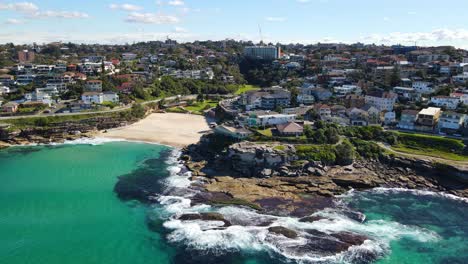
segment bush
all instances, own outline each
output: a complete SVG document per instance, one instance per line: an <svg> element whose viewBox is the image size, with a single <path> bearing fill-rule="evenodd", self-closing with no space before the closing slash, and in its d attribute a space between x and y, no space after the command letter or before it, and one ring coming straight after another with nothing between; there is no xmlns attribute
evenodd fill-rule
<svg viewBox="0 0 468 264"><path fill-rule="evenodd" d="M336 146L335 150L336 156L336 163L339 165L349 165L353 163L355 155L354 154L354 148L352 144L349 141L345 140L340 145Z"/></svg>
<svg viewBox="0 0 468 264"><path fill-rule="evenodd" d="M380 157L382 154L382 150L376 143L368 141L366 141L358 139L354 139L353 138L352 143L355 147L357 152L361 157L366 158L376 159Z"/></svg>
<svg viewBox="0 0 468 264"><path fill-rule="evenodd" d="M335 148L333 146L327 145L302 145L300 146L296 146L297 153L300 159L304 160L315 161L320 161L324 163L324 164L331 165L335 164L336 160Z"/></svg>
<svg viewBox="0 0 468 264"><path fill-rule="evenodd" d="M50 123L48 118L44 117L41 117L34 120L34 125L37 126L44 127L48 125Z"/></svg>

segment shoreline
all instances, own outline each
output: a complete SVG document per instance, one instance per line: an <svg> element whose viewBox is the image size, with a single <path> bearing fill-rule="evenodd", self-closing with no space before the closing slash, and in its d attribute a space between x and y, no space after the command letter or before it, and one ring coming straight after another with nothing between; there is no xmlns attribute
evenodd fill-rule
<svg viewBox="0 0 468 264"><path fill-rule="evenodd" d="M133 124L123 127L97 132L95 136L98 137L113 139L122 139L130 141L164 145L181 149L189 145L198 143L201 139L202 135L210 131L206 118L202 116L196 115L173 113L155 113L149 115L145 118Z"/></svg>

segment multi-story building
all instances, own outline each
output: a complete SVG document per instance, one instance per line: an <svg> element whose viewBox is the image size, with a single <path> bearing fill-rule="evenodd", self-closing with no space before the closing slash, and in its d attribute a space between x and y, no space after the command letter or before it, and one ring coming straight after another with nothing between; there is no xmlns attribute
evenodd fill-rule
<svg viewBox="0 0 468 264"><path fill-rule="evenodd" d="M390 92L386 92L376 91L377 92L372 92L367 94L365 97L366 104L376 107L378 110L383 111L393 111L394 104L396 103L397 95L394 93Z"/></svg>
<svg viewBox="0 0 468 264"><path fill-rule="evenodd" d="M447 109L453 110L457 108L460 103L460 98L456 97L446 96L433 96L435 97L431 97L431 103L438 107L443 107Z"/></svg>
<svg viewBox="0 0 468 264"><path fill-rule="evenodd" d="M104 94L100 92L87 92L83 93L81 98L84 104L102 104L104 101Z"/></svg>
<svg viewBox="0 0 468 264"><path fill-rule="evenodd" d="M90 92L101 92L102 90L102 81L100 80L88 80L85 85L85 91Z"/></svg>
<svg viewBox="0 0 468 264"><path fill-rule="evenodd" d="M26 63L30 63L34 61L35 57L35 52L27 50L23 50L18 52L18 59L20 63L21 64Z"/></svg>
<svg viewBox="0 0 468 264"><path fill-rule="evenodd" d="M244 48L244 56L251 58L257 59L257 58L265 60L274 60L278 59L281 55L281 50L279 47L273 46L249 46Z"/></svg>
<svg viewBox="0 0 468 264"><path fill-rule="evenodd" d="M419 111L417 110L403 110L401 114L400 122L398 123L398 127L401 129L410 130L414 130L415 128L415 124L418 118Z"/></svg>
<svg viewBox="0 0 468 264"><path fill-rule="evenodd" d="M361 88L355 85L344 85L342 86L334 87L334 90L336 97L344 97L349 94L353 94L352 93L360 95L362 91L361 92Z"/></svg>
<svg viewBox="0 0 468 264"><path fill-rule="evenodd" d="M413 82L412 86L415 90L417 93L424 94L430 94L435 92L436 90L433 84L429 82L417 81L418 82Z"/></svg>
<svg viewBox="0 0 468 264"><path fill-rule="evenodd" d="M448 133L455 133L459 131L462 127L465 119L465 115L463 114L448 111L444 111L441 116L439 120L438 126L439 128L439 132Z"/></svg>
<svg viewBox="0 0 468 264"><path fill-rule="evenodd" d="M422 131L430 132L434 131L434 130L438 123L442 112L440 108L431 107L421 110L418 114L417 122L416 125L416 129Z"/></svg>

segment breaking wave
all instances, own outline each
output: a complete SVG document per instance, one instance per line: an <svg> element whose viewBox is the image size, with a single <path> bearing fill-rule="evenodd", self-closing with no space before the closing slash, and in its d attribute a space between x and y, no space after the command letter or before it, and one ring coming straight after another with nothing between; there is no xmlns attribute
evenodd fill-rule
<svg viewBox="0 0 468 264"><path fill-rule="evenodd" d="M346 214L346 203L338 203L336 208L329 208L313 214L320 220L309 222L304 222L294 217L285 217L262 214L250 208L234 206L217 207L204 204L193 205L191 198L198 192L190 187L190 182L191 173L185 170L183 165L178 162L179 151L174 151L168 161L170 176L162 182L167 186L165 193L156 199L165 211L163 227L169 231L167 238L170 242L184 245L188 249L207 254L221 255L231 252L256 253L262 252L267 253L276 259L280 259L285 262L310 263L367 263L387 255L390 251L390 243L395 240L405 238L420 242L436 241L441 239L436 233L420 227L400 224L396 222L384 220L371 220L365 221L353 218ZM332 235L338 233L348 234L352 233L364 236L367 238L361 245L349 247L347 251L337 254L331 254L323 245L319 245L320 241L336 242ZM220 213L230 225L226 227L225 222L217 220L209 221L199 219L189 220L182 220L178 219L181 215L211 212ZM297 232L297 238L290 238L270 232L269 227L281 226ZM390 192L399 190L378 188L372 192ZM321 250L314 249L314 244L318 246ZM351 197L354 192L350 192L346 196ZM181 188L186 191L180 193Z"/></svg>

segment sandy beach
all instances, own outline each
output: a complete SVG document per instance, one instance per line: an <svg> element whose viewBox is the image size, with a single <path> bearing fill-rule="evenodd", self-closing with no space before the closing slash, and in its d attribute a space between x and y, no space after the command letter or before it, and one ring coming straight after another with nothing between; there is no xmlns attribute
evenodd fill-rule
<svg viewBox="0 0 468 264"><path fill-rule="evenodd" d="M99 137L131 140L157 143L171 146L181 148L199 141L202 135L210 130L210 129L205 117L197 115L169 113L163 114L151 114L146 118L134 124L125 127L109 130L105 133L103 132L99 133Z"/></svg>

